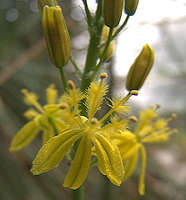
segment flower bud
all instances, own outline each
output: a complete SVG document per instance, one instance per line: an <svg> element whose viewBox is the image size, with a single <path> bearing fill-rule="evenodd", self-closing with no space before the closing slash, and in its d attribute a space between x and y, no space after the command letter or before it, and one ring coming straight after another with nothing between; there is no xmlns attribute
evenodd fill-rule
<svg viewBox="0 0 186 200"><path fill-rule="evenodd" d="M55 66L60 68L67 64L70 57L70 38L61 9L59 6L51 7L45 6L43 10L43 14L42 21L43 31L47 46L49 55L51 61Z"/></svg>
<svg viewBox="0 0 186 200"><path fill-rule="evenodd" d="M131 15L130 16L135 14L139 1L140 0L125 0L125 12L127 15Z"/></svg>
<svg viewBox="0 0 186 200"><path fill-rule="evenodd" d="M154 62L154 52L152 48L147 44L143 47L143 48L141 52L132 65L128 73L126 82L126 86L127 90L131 91L132 90L139 90L142 86L148 75L151 69Z"/></svg>
<svg viewBox="0 0 186 200"><path fill-rule="evenodd" d="M110 43L107 49L106 54L105 54L103 59L105 60L103 61L109 61L111 58L115 49L115 41L114 41L110 42ZM104 49L104 47L102 47L99 52L100 58L102 56Z"/></svg>
<svg viewBox="0 0 186 200"><path fill-rule="evenodd" d="M41 16L42 15L42 11L45 5L52 6L57 6L57 4L56 0L37 0L38 8L40 12Z"/></svg>
<svg viewBox="0 0 186 200"><path fill-rule="evenodd" d="M105 22L106 25L110 27L114 27L118 25L119 24L122 13L123 7L123 0L104 0L103 3L103 14Z"/></svg>
<svg viewBox="0 0 186 200"><path fill-rule="evenodd" d="M115 40L111 41L108 47L105 55L103 59L105 60L103 61L109 61L112 56L115 49L115 41L113 41ZM109 27L105 26L104 26L102 30L101 43L104 44L105 44L108 38L109 34L109 29L110 31ZM104 45L100 48L99 52L99 56L101 57L103 53L104 49ZM113 34L115 31L116 30L113 30Z"/></svg>

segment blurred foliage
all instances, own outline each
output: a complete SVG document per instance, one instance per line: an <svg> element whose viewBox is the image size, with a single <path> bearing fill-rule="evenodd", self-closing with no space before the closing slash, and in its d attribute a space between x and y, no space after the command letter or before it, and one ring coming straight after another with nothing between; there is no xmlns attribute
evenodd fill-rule
<svg viewBox="0 0 186 200"><path fill-rule="evenodd" d="M23 103L20 91L23 87L40 94L40 101L44 102L45 88L52 82L56 84L58 89L62 94L62 88L60 85L60 81L57 70L50 64L46 50L42 41L42 36L40 24L40 17L37 9L35 0L1 0L0 7L0 23L1 25L0 38L0 100L0 200L32 200L71 199L70 191L61 186L68 163L67 162L52 172L38 176L34 176L30 173L31 163L35 155L39 148L39 139L23 151L16 153L9 153L9 144L11 139L24 123L23 112L27 109ZM146 195L142 198L145 200L174 200L182 200L186 199L186 175L185 164L186 137L184 133L186 129L186 111L183 109L177 113L178 118L171 124L180 130L180 133L173 138L167 145L154 145L154 147L149 149L149 153L151 158L148 162L148 167L146 175ZM107 182L103 186L102 184L105 180L96 169L92 169L89 174L86 186L86 199L103 199L118 199L135 200L140 198L137 192L137 173L129 180L120 187L116 187ZM82 9L74 5L71 0L60 1L63 5L64 13L72 39L77 38L85 29L86 22L79 17L75 22L73 15L77 16L78 11L83 13ZM73 80L74 75L70 64L66 68L66 75ZM75 56L79 55L79 50L83 54L83 49L77 49L74 41L73 52ZM181 72L175 81L179 84L183 79L183 75ZM33 53L37 48L41 50L36 54ZM168 77L168 72L162 72ZM180 98L178 93L175 98ZM163 115L171 114L168 112ZM107 191L108 187L110 192Z"/></svg>

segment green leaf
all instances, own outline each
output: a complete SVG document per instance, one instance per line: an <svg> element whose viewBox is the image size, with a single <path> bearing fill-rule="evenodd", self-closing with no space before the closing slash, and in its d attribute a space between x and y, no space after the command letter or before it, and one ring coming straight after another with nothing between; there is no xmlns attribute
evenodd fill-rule
<svg viewBox="0 0 186 200"><path fill-rule="evenodd" d="M40 130L36 122L34 120L29 122L16 134L16 135L13 139L10 146L10 151L17 151L23 148L28 145L28 144L32 142L32 140L36 137Z"/></svg>
<svg viewBox="0 0 186 200"><path fill-rule="evenodd" d="M40 149L33 162L33 165L31 171L34 175L37 175L48 171L58 166L58 165L61 161L66 153L70 150L71 147L77 139L78 140L81 136L82 135L78 133L80 132L74 131L67 131L63 133L48 140L48 142L41 147L43 148Z"/></svg>
<svg viewBox="0 0 186 200"><path fill-rule="evenodd" d="M84 136L81 140L74 158L74 160L73 160L70 168L64 182L64 187L67 187L72 189L76 189L80 187L84 181L88 173L89 168L90 164L91 152L91 140L88 136Z"/></svg>
<svg viewBox="0 0 186 200"><path fill-rule="evenodd" d="M121 156L119 151L118 147L113 144L105 137L97 134L95 139L94 140L94 144L96 149L96 153L98 158L98 167L103 174L106 174L112 183L119 186L121 183L123 179L124 175L124 169Z"/></svg>

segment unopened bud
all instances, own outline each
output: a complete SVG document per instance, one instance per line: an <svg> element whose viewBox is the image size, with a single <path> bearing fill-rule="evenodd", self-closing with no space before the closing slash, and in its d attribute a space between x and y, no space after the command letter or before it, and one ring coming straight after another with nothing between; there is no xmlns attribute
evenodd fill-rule
<svg viewBox="0 0 186 200"><path fill-rule="evenodd" d="M37 0L38 8L40 12L41 16L42 14L42 13L44 6L48 5L49 6L57 6L57 4L56 0Z"/></svg>
<svg viewBox="0 0 186 200"><path fill-rule="evenodd" d="M115 49L115 41L114 41L110 42L110 43L104 56L103 60L105 61L109 61L111 58ZM104 47L102 47L99 52L100 56L101 57L104 51Z"/></svg>
<svg viewBox="0 0 186 200"><path fill-rule="evenodd" d="M43 10L43 15L42 22L44 35L46 42L51 62L57 67L61 68L62 67L67 64L70 57L70 39L69 35L61 9L59 6L51 7L45 6Z"/></svg>
<svg viewBox="0 0 186 200"><path fill-rule="evenodd" d="M103 14L105 22L106 25L110 27L114 27L118 25L120 21L122 15L123 5L123 0L104 0L103 3Z"/></svg>
<svg viewBox="0 0 186 200"><path fill-rule="evenodd" d="M143 84L147 77L153 65L154 61L154 52L152 48L147 44L143 47L143 48L141 52L132 65L128 73L126 82L126 86L127 90L139 90L143 85Z"/></svg>
<svg viewBox="0 0 186 200"><path fill-rule="evenodd" d="M140 0L125 0L125 12L127 15L131 15L130 16L135 14L139 1Z"/></svg>

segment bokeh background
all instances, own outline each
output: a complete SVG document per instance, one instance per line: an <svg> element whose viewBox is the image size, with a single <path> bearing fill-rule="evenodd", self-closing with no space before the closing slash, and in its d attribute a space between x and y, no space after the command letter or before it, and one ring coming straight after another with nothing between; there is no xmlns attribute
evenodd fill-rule
<svg viewBox="0 0 186 200"><path fill-rule="evenodd" d="M148 159L146 177L146 193L144 197L139 196L137 191L139 168L130 180L118 187L111 185L94 167L90 170L86 185L86 199L91 200L95 199L100 200L118 199L133 200L141 199L148 200L186 200L186 124L186 18L186 0L142 0L139 5L136 15L130 19L126 29L122 32L117 40L117 48L110 64L106 64L105 68L111 75L112 79L111 84L112 92L114 96L125 93L125 77L130 66L144 44L148 42L155 50L156 59L154 67L139 96L131 100L134 113L142 108L146 108L151 104L161 103L160 115L168 116L172 113L177 113L177 119L170 125L179 130L179 134L173 136L167 144L152 145L148 148ZM34 142L22 151L14 153L9 153L9 145L12 138L26 121L22 114L27 108L23 103L20 89L26 88L39 94L41 103L45 104L45 88L54 82L60 93L63 92L58 72L56 68L50 64L45 46L43 41L40 18L37 8L36 0L0 0L0 7L0 200L67 200L72 198L70 190L63 188L62 184L69 162L63 162L59 168L40 176L33 176L30 171L32 161L40 146L41 138L37 138ZM81 1L65 0L59 0L63 10L72 41L72 54L79 65L83 67L88 41L88 34L83 6ZM78 85L79 81L70 63L65 68L65 73L68 79L74 79ZM96 4L94 0L87 1L93 11Z"/></svg>

